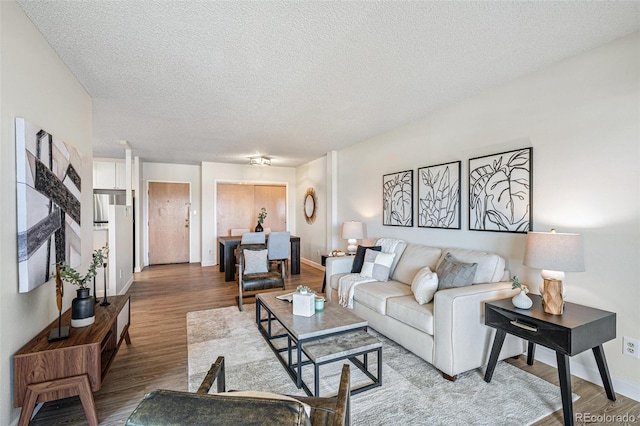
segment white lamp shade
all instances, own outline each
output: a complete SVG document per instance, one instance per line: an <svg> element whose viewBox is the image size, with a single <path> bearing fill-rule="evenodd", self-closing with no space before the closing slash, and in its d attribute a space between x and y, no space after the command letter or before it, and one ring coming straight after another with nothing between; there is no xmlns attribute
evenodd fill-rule
<svg viewBox="0 0 640 426"><path fill-rule="evenodd" d="M582 238L581 234L575 234L548 232L529 232L527 236L523 264L529 267L548 270L568 272L580 272L585 271Z"/></svg>
<svg viewBox="0 0 640 426"><path fill-rule="evenodd" d="M363 227L362 222L348 221L350 222L344 222L342 232L342 239L363 239Z"/></svg>

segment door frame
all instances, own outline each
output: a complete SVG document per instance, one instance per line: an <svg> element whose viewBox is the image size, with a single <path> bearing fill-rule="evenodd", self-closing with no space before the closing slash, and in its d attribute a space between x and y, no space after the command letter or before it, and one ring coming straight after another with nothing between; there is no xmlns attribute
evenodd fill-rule
<svg viewBox="0 0 640 426"><path fill-rule="evenodd" d="M213 254L215 261L215 265L218 265L219 255L218 251L219 249L218 237L220 236L218 232L218 203L217 190L218 184L258 185L285 186L285 211L286 231L290 231L289 208L290 194L288 181L272 181L250 180L224 179L214 179L213 207L213 218L214 242Z"/></svg>
<svg viewBox="0 0 640 426"><path fill-rule="evenodd" d="M187 184L189 189L189 193L190 215L192 215L191 206L193 202L191 182L187 181L159 180L154 179L145 181L145 194L144 192L145 201L143 205L144 210L143 215L143 263L144 267L149 266L149 183L162 183L183 184ZM193 230L193 226L191 226L192 216L189 219L189 242L188 246L189 254L189 263L192 263L192 256L191 243L193 236L192 234Z"/></svg>

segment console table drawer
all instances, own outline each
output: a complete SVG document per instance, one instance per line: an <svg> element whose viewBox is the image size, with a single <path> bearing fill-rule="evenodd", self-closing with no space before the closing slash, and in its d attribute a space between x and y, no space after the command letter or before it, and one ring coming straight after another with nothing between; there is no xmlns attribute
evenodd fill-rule
<svg viewBox="0 0 640 426"><path fill-rule="evenodd" d="M569 354L571 350L571 330L540 321L533 318L524 318L516 313L499 310L487 304L485 315L485 324L492 327L503 330L510 334L563 353Z"/></svg>

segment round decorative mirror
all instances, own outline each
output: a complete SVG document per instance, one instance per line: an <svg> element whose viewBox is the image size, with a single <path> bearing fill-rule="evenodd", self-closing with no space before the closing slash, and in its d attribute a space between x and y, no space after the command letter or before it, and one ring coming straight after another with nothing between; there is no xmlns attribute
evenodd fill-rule
<svg viewBox="0 0 640 426"><path fill-rule="evenodd" d="M315 191L313 188L308 188L306 191L303 202L303 210L306 222L309 224L313 224L315 220L316 216L317 203L317 199Z"/></svg>

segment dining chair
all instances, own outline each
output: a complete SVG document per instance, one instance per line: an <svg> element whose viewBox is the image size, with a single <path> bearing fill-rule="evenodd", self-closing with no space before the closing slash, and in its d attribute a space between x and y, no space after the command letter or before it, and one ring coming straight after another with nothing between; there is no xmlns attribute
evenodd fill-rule
<svg viewBox="0 0 640 426"><path fill-rule="evenodd" d="M265 233L263 232L247 232L242 234L241 243L239 244L264 244L266 239L265 237Z"/></svg>
<svg viewBox="0 0 640 426"><path fill-rule="evenodd" d="M270 262L277 262L280 264L280 268L283 274L288 270L288 262L290 251L290 232L272 232L269 236L267 242L268 258Z"/></svg>

